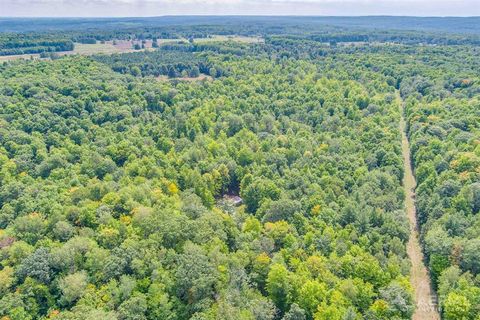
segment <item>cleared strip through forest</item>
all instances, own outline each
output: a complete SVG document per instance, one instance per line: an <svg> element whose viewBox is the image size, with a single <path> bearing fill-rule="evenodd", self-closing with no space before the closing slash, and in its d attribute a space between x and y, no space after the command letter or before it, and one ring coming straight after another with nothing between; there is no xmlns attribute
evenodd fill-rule
<svg viewBox="0 0 480 320"><path fill-rule="evenodd" d="M398 95L401 117L399 126L402 137L402 153L404 161L404 174L403 183L405 191L405 205L410 227L410 237L407 246L407 253L412 263L410 281L414 291L414 303L416 308L412 317L413 320L434 320L441 319L438 310L436 296L431 286L431 280L424 262L424 256L420 245L419 238L418 220L417 220L415 204L415 193L416 181L412 169L410 157L410 148L409 141L406 134L405 107L403 100Z"/></svg>

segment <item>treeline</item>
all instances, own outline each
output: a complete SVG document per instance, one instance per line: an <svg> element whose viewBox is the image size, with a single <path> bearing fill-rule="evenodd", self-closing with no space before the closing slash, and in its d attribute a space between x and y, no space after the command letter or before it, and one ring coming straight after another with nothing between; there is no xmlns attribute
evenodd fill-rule
<svg viewBox="0 0 480 320"><path fill-rule="evenodd" d="M221 67L210 62L208 58L204 55L203 56L189 52L177 52L158 50L156 51L150 51L121 54L107 55L98 55L91 58L97 61L109 65L114 71L135 76L153 76L157 77L163 75L171 78L182 77L197 77L201 74L205 74L214 77L219 77L226 74L225 70Z"/></svg>
<svg viewBox="0 0 480 320"><path fill-rule="evenodd" d="M165 43L159 46L160 49L166 51L196 52L202 52L207 51L221 54L244 55L253 53L252 50L255 46L251 44L236 43L233 41L215 41L200 43L195 43L195 39L192 39L192 42L186 43L188 42Z"/></svg>
<svg viewBox="0 0 480 320"><path fill-rule="evenodd" d="M70 51L74 49L74 43L70 40L62 40L63 36L59 39L49 36L45 38L38 38L31 36L25 36L17 35L13 36L5 35L0 35L0 55L9 55L32 54L36 53L49 52Z"/></svg>
<svg viewBox="0 0 480 320"><path fill-rule="evenodd" d="M327 43L331 45L346 43L394 43L408 45L416 45L420 44L429 45L476 45L480 44L480 37L468 37L457 35L444 34L409 31L397 31L393 30L369 32L349 30L351 31L342 30L341 32L323 32L321 33L313 31L302 34L291 34L287 33L282 35L270 34L265 37L272 41L277 41L280 39L291 39L295 41L304 40L309 40L322 43Z"/></svg>
<svg viewBox="0 0 480 320"><path fill-rule="evenodd" d="M195 26L195 30L190 30L191 33L201 33L210 34L211 30L219 31L223 34L231 34L236 33L246 34L258 30L265 34L285 34L302 33L323 30L362 30L366 35L383 30L397 30L403 32L410 32L414 30L425 33L437 34L439 36L463 34L467 36L478 35L480 31L478 17L396 17L389 16L329 17L262 16L166 16L162 17L140 18L102 18L84 19L80 18L56 19L13 18L0 20L0 31L7 32L60 31L74 31L78 33L88 33L100 31L116 32L120 30L150 30L170 32L181 31Z"/></svg>

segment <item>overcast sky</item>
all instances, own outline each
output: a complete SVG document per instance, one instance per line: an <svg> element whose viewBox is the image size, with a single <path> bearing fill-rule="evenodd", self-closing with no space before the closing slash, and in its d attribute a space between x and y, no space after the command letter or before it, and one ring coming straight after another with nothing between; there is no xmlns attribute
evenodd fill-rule
<svg viewBox="0 0 480 320"><path fill-rule="evenodd" d="M230 14L257 15L393 15L428 16L480 16L480 0L0 0L0 16L36 16L57 17L61 16L76 17L123 16L140 16Z"/></svg>

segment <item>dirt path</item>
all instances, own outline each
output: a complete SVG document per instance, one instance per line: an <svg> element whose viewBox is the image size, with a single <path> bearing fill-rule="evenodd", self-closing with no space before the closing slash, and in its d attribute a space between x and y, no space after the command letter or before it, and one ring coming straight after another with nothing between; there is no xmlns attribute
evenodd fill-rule
<svg viewBox="0 0 480 320"><path fill-rule="evenodd" d="M418 224L416 215L415 200L415 192L416 182L412 170L410 158L410 148L408 139L406 135L406 128L404 112L404 102L400 101L401 114L400 125L400 129L402 136L402 152L404 160L404 171L405 171L403 183L405 189L406 197L405 202L406 210L410 224L410 238L407 247L407 253L412 263L411 276L410 282L415 292L414 298L416 307L412 320L440 320L439 316L436 297L431 285L430 277L424 264L423 255L419 240Z"/></svg>

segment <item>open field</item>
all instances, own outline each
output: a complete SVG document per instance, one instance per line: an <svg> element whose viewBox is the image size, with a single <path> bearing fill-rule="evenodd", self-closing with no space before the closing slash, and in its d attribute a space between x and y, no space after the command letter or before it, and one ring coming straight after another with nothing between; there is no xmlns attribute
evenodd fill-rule
<svg viewBox="0 0 480 320"><path fill-rule="evenodd" d="M113 41L102 43L99 42L95 44L86 44L76 43L73 51L56 52L57 55L61 56L78 54L86 56L96 54L110 54L131 52L148 50L152 49L151 40L145 43L145 49L135 50L133 49L133 45L137 42L133 41L119 41L114 44L113 45ZM40 54L26 54L22 55L14 55L0 56L0 61L9 61L23 59L23 60L30 59L40 59Z"/></svg>
<svg viewBox="0 0 480 320"><path fill-rule="evenodd" d="M73 51L69 52L60 52L59 55L78 54L84 55L99 54L109 54L118 53L124 51L132 50L130 45L130 49L124 49L120 47L114 46L113 44L109 43L86 44L82 44L76 43Z"/></svg>
<svg viewBox="0 0 480 320"><path fill-rule="evenodd" d="M114 45L110 43L84 44L76 43L73 51L56 52L56 54L60 56L77 54L84 55L90 55L103 53L104 54L112 54L117 53L135 51L132 49L123 49ZM14 55L0 56L0 61L26 60L29 59L42 59L39 54L26 54L22 55Z"/></svg>
<svg viewBox="0 0 480 320"><path fill-rule="evenodd" d="M131 52L148 50L152 50L152 40L144 40L144 49L137 50L133 49L134 45L137 44L142 45L142 41L138 40L117 40L113 41L107 41L103 43L98 42L95 44L89 44L75 43L75 47L73 51L56 52L59 56L79 54L81 55L106 54L110 54ZM260 37L232 36L213 35L212 37L206 38L198 38L193 41L197 43L202 43L224 41L231 41L243 43L263 43L264 39ZM40 59L40 54L26 54L22 55L12 55L0 56L0 62L5 61L36 59ZM159 45L169 43L183 41L188 41L188 39L179 39L158 39L157 41Z"/></svg>

